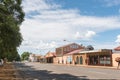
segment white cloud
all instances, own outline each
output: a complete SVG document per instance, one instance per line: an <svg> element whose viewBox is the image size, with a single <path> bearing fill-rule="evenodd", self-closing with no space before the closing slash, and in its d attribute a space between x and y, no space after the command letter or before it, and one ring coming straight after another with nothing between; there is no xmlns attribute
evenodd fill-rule
<svg viewBox="0 0 120 80"><path fill-rule="evenodd" d="M37 49L47 49L56 48L57 47L57 43L53 41L48 43L48 42L39 41L41 42L35 45L37 46L33 46Z"/></svg>
<svg viewBox="0 0 120 80"><path fill-rule="evenodd" d="M113 49L117 46L119 46L114 43L111 43L107 44L109 43L105 43L97 44L96 42L95 46L92 46L96 49Z"/></svg>
<svg viewBox="0 0 120 80"><path fill-rule="evenodd" d="M52 1L50 5L49 1L48 3L47 0L35 0L31 1L27 0L23 0L23 4L22 5L24 9L25 13L29 13L34 11L38 12L37 11L39 12L44 10L55 9L53 8L57 9L55 8L60 8L60 5L56 5L54 2L52 5ZM51 1L51 0L50 0L50 1Z"/></svg>
<svg viewBox="0 0 120 80"><path fill-rule="evenodd" d="M81 37L80 33L78 32L76 32L75 37L76 39L80 39Z"/></svg>
<svg viewBox="0 0 120 80"><path fill-rule="evenodd" d="M61 44L59 44L55 41L50 41L48 42L41 40L36 41L38 40L34 41L35 40L25 40L26 41L23 41L22 45L21 45L19 49L18 47L19 52L22 53L25 51L27 51L35 53L39 53L44 54L40 52L42 52L47 53L45 52L51 51L55 51L55 48L59 46Z"/></svg>
<svg viewBox="0 0 120 80"><path fill-rule="evenodd" d="M86 38L90 38L94 36L95 35L97 34L93 31L87 31L87 35L86 33L85 36Z"/></svg>
<svg viewBox="0 0 120 80"><path fill-rule="evenodd" d="M120 43L120 34L119 36L118 34L117 39L115 42Z"/></svg>
<svg viewBox="0 0 120 80"><path fill-rule="evenodd" d="M93 31L88 31L85 33L76 32L75 37L77 39L89 39L96 35L97 34Z"/></svg>
<svg viewBox="0 0 120 80"><path fill-rule="evenodd" d="M108 7L120 5L120 0L104 0L104 1L107 7L108 5Z"/></svg>
<svg viewBox="0 0 120 80"><path fill-rule="evenodd" d="M56 43L52 42L54 43L48 42L50 43L44 43L34 44L36 43L35 40L39 41L43 40L48 41L61 40L66 39L71 40L75 38L83 38L81 39L92 38L97 33L108 30L115 29L120 29L120 19L118 16L114 17L103 17L89 16L85 16L80 14L80 10L76 9L64 9L63 10L62 5L55 4L52 0L31 0L33 1L28 0L24 0L23 3L24 10L26 14L26 16L25 20L20 28L21 28L21 32L23 36L24 40L31 40L31 42L22 42L25 44L33 44L31 45L42 49L43 48L47 48L49 45L52 49L53 46L56 46ZM77 33L76 34L76 35L73 34ZM35 14L36 13L38 14Z"/></svg>

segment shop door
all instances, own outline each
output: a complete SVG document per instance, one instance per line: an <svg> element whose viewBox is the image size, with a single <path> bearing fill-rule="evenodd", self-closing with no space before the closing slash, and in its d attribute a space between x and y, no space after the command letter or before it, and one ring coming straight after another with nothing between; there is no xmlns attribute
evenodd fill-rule
<svg viewBox="0 0 120 80"><path fill-rule="evenodd" d="M81 55L80 60L80 64L83 64L83 59Z"/></svg>

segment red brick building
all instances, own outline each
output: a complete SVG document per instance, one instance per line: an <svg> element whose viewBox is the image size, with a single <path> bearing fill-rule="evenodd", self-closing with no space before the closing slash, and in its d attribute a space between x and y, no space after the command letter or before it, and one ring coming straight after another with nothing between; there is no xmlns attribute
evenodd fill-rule
<svg viewBox="0 0 120 80"><path fill-rule="evenodd" d="M60 63L64 64L69 63L66 61L70 60L71 60L72 63L72 55L71 54L67 54L76 50L84 49L84 47L79 45L80 44L72 43L67 45L66 45L56 48L56 54L57 62ZM70 62L71 61L69 61L69 62Z"/></svg>
<svg viewBox="0 0 120 80"><path fill-rule="evenodd" d="M61 56L75 50L82 49L84 49L84 47L79 45L80 44L72 43L67 45L66 45L56 48L56 56Z"/></svg>

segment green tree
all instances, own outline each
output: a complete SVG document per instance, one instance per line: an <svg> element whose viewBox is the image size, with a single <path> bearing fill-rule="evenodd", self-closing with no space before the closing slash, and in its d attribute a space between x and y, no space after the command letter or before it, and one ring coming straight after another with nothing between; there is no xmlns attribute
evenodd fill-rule
<svg viewBox="0 0 120 80"><path fill-rule="evenodd" d="M22 9L21 2L22 4L22 0L0 0L0 58L6 58L4 57L8 58L15 59L13 58L18 56L17 47L19 47L22 41L22 37L21 35L19 26L20 26L24 19L24 13Z"/></svg>
<svg viewBox="0 0 120 80"><path fill-rule="evenodd" d="M88 45L86 48L86 50L94 50L94 47L92 45Z"/></svg>
<svg viewBox="0 0 120 80"><path fill-rule="evenodd" d="M30 53L28 52L23 52L21 56L21 59L24 60L28 60L29 58Z"/></svg>

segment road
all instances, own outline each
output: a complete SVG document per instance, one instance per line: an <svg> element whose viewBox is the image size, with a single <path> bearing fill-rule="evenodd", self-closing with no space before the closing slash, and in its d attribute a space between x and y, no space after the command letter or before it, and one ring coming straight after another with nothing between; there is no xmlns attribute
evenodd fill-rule
<svg viewBox="0 0 120 80"><path fill-rule="evenodd" d="M82 80L87 79L85 80L92 79L103 79L114 80L112 79L116 80L120 80L120 70L114 69L110 69L94 68L87 67L73 66L62 65L48 64L33 63L29 63L29 62L27 63L15 63L16 68L18 69L19 73L24 80Z"/></svg>

